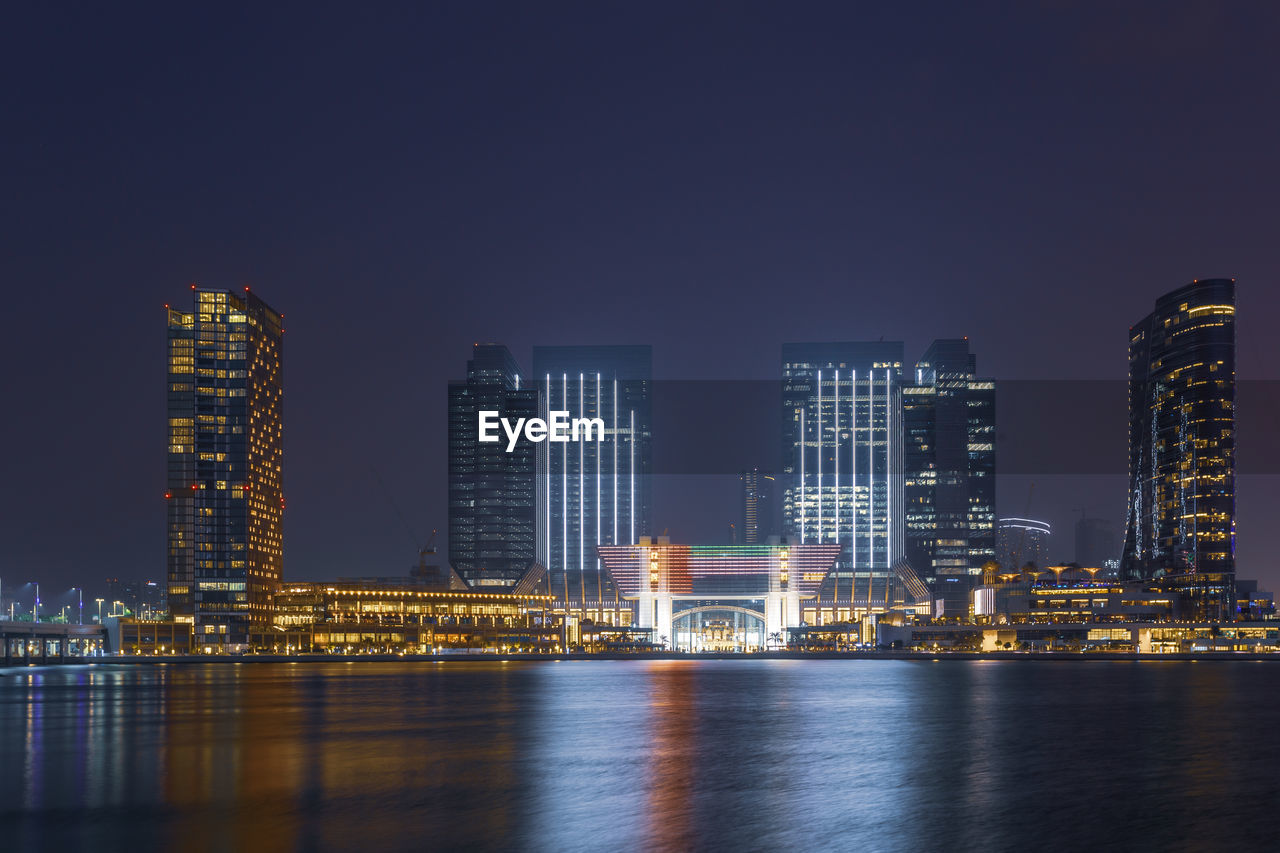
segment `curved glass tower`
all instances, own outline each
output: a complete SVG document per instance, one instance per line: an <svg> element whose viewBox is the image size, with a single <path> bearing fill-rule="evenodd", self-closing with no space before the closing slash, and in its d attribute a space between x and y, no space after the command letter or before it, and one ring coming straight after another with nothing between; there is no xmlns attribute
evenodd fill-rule
<svg viewBox="0 0 1280 853"><path fill-rule="evenodd" d="M1170 578L1183 594L1185 617L1221 621L1234 616L1235 532L1235 285L1232 279L1199 280L1159 298L1152 313L1129 329L1129 492L1121 576L1135 580Z"/></svg>

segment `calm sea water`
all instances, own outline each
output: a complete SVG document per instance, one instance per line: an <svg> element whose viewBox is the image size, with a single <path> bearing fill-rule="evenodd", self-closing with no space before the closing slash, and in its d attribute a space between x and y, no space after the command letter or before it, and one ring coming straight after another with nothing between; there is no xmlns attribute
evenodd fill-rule
<svg viewBox="0 0 1280 853"><path fill-rule="evenodd" d="M638 850L1280 850L1280 764L1274 738L1280 733L1280 665L1265 663L815 661L703 661L396 664L355 663L123 666L11 671L0 678L0 850Z"/></svg>

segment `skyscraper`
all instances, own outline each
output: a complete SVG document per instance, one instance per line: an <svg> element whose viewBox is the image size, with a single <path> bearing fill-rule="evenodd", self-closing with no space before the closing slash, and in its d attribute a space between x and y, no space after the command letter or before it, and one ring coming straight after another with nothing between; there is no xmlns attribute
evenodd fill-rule
<svg viewBox="0 0 1280 853"><path fill-rule="evenodd" d="M1234 614L1235 532L1235 283L1230 278L1195 281L1158 299L1154 311L1129 329L1129 495L1121 572L1125 579L1180 578L1187 599L1184 611L1200 619L1229 619Z"/></svg>
<svg viewBox="0 0 1280 853"><path fill-rule="evenodd" d="M976 376L976 357L970 352L967 339L935 340L916 365L914 379L903 386L905 542L908 561L929 587L934 601L943 601L943 615L967 615L971 588L984 563L995 558L995 383Z"/></svg>
<svg viewBox="0 0 1280 853"><path fill-rule="evenodd" d="M782 508L786 533L799 543L837 543L843 549L820 595L844 602L912 603L929 595L903 559L901 380L903 349L902 342L785 343L782 352L782 455L783 461Z"/></svg>
<svg viewBox="0 0 1280 853"><path fill-rule="evenodd" d="M449 383L449 516L449 563L473 587L512 587L535 561L535 502L536 444L521 440L507 453L507 441L479 442L478 417L481 411L495 411L512 421L538 416L538 392L505 346L494 344L475 344L465 380Z"/></svg>
<svg viewBox="0 0 1280 853"><path fill-rule="evenodd" d="M1027 563L1033 563L1037 568L1044 569L1050 562L1049 545L1052 533L1051 525L1046 521L1017 517L999 518L997 533L997 561L1004 567L1017 571L1021 570Z"/></svg>
<svg viewBox="0 0 1280 853"><path fill-rule="evenodd" d="M1075 563L1087 567L1104 567L1107 561L1115 560L1120 552L1120 542L1115 526L1110 519L1083 517L1076 522L1075 531Z"/></svg>
<svg viewBox="0 0 1280 853"><path fill-rule="evenodd" d="M617 594L595 549L602 544L635 544L640 536L650 534L652 349L650 345L534 347L533 376L537 384L544 418L549 411L568 411L570 418L602 418L605 426L605 440L539 444L537 492L537 555L548 569L552 593L572 602L616 601Z"/></svg>
<svg viewBox="0 0 1280 853"><path fill-rule="evenodd" d="M282 575L282 317L247 289L241 294L193 286L193 311L168 310L168 454L167 458L168 592L170 612L176 617L194 621L196 644L234 649L247 645L249 628L266 628L272 620L274 594Z"/></svg>
<svg viewBox="0 0 1280 853"><path fill-rule="evenodd" d="M757 468L750 468L739 473L741 488L741 512L737 527L738 544L752 544L763 543L771 536L780 533L776 529L776 478L770 473Z"/></svg>

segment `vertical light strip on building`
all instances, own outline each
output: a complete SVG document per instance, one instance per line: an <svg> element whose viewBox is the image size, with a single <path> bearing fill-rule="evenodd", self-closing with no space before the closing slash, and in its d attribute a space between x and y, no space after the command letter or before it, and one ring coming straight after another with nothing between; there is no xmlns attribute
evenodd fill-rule
<svg viewBox="0 0 1280 853"><path fill-rule="evenodd" d="M817 418L816 422L817 472L817 542L822 543L823 519L823 497L822 493L823 481L823 467L824 458L822 423L822 370L817 371Z"/></svg>
<svg viewBox="0 0 1280 853"><path fill-rule="evenodd" d="M885 490L886 494L886 567L893 561L893 530L892 519L893 497L893 468L891 455L894 426L892 422L892 413L890 381L890 370L885 368L885 408L886 440L885 444L886 482Z"/></svg>
<svg viewBox="0 0 1280 853"><path fill-rule="evenodd" d="M546 544L544 565L549 573L553 568L551 560L551 499L552 495L550 457L550 443L545 441L543 451L546 461L546 523L545 530ZM551 383L550 374L546 373L546 403L548 411L543 413L544 418L549 418L549 413L551 394Z"/></svg>
<svg viewBox="0 0 1280 853"><path fill-rule="evenodd" d="M617 380L616 375L612 382L613 390L613 496L612 505L613 523L612 528L613 532L611 544L618 545L618 519L619 515L618 500L618 444L619 438L618 429Z"/></svg>
<svg viewBox="0 0 1280 853"><path fill-rule="evenodd" d="M874 401L874 370L868 370L868 408L869 412L868 429L868 510L869 554L868 568L873 570L876 563L875 495L874 490L874 454L875 432Z"/></svg>
<svg viewBox="0 0 1280 853"><path fill-rule="evenodd" d="M567 503L567 490L568 486L567 471L567 442L562 447L562 538L561 542L562 552L562 569L564 576L565 601L568 601L568 578L567 573L568 555L567 520L568 516ZM567 373L563 373L562 378L562 409L567 411Z"/></svg>
<svg viewBox="0 0 1280 853"><path fill-rule="evenodd" d="M634 469L635 461L635 413L633 408L630 412L630 462L629 466L630 486L629 516L630 528L630 539L628 544L635 544L636 540L635 527L635 473Z"/></svg>
<svg viewBox="0 0 1280 853"><path fill-rule="evenodd" d="M579 552L580 598L585 598L585 542L584 538L585 530L585 488L584 479L585 451L584 442L579 439L579 487L578 492L579 516ZM580 372L579 377L579 405L578 418L585 418L584 403L584 374Z"/></svg>
<svg viewBox="0 0 1280 853"><path fill-rule="evenodd" d="M851 381L851 447L850 451L851 461L852 503L851 510L851 577L850 598L851 606L856 597L856 579L858 536L857 465L857 419L856 415L857 393L857 371L853 370Z"/></svg>
<svg viewBox="0 0 1280 853"><path fill-rule="evenodd" d="M834 465L834 528L833 541L838 544L840 536L839 530L840 512L840 482L839 449L840 442L839 429L839 397L840 375L837 369L834 376L833 410L834 414L833 431ZM836 591L838 594L838 573L837 571Z"/></svg>
<svg viewBox="0 0 1280 853"><path fill-rule="evenodd" d="M805 461L807 441L806 434L806 425L805 409L801 408L800 417L800 510L801 544L806 542L806 517L805 513L806 485Z"/></svg>
<svg viewBox="0 0 1280 853"><path fill-rule="evenodd" d="M595 468L596 482L596 543L597 597L603 601L601 586L601 565L598 548L601 543L601 518L603 510L601 490L601 444L598 440L595 445L596 455L596 464ZM601 375L597 371L594 414L598 416L602 415L601 406Z"/></svg>

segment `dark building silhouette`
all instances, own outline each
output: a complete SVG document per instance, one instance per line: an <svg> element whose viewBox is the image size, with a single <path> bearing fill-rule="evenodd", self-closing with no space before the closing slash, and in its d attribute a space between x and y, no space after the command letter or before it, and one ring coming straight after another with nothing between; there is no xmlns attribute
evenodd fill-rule
<svg viewBox="0 0 1280 853"><path fill-rule="evenodd" d="M1085 567L1105 567L1108 562L1118 559L1121 543L1116 525L1109 519L1082 517L1075 524L1075 563Z"/></svg>
<svg viewBox="0 0 1280 853"><path fill-rule="evenodd" d="M1027 563L1033 563L1038 569L1043 569L1050 564L1049 546L1052 533L1051 525L1046 521L1017 517L1008 517L997 520L997 553L996 560L1005 568L1019 572Z"/></svg>
<svg viewBox="0 0 1280 853"><path fill-rule="evenodd" d="M173 616L193 619L195 645L241 648L247 644L250 629L266 629L272 621L274 593L282 577L282 316L246 289L242 294L193 286L193 307L189 313L168 307L168 452L167 456L168 604Z"/></svg>
<svg viewBox="0 0 1280 853"><path fill-rule="evenodd" d="M496 411L514 423L517 418L531 418L539 416L538 390L522 373L508 348L498 344L476 344L467 366L467 379L449 383L448 557L451 567L472 587L512 588L535 561L536 445L521 439L509 453L505 436L498 442L479 442L479 411Z"/></svg>
<svg viewBox="0 0 1280 853"><path fill-rule="evenodd" d="M617 595L596 551L598 545L635 544L640 536L650 534L652 454L651 445L652 347L644 345L534 347L533 372L543 411L567 411L570 418L601 418L604 422L605 440L538 444L537 455L537 557L549 571L550 592L571 602L617 601Z"/></svg>
<svg viewBox="0 0 1280 853"><path fill-rule="evenodd" d="M1193 282L1158 299L1154 311L1129 329L1129 494L1121 571L1125 579L1176 577L1190 603L1182 610L1203 619L1228 619L1234 614L1235 536L1235 280L1212 279Z"/></svg>
<svg viewBox="0 0 1280 853"><path fill-rule="evenodd" d="M995 474L995 382L977 376L975 355L970 352L968 339L935 340L917 363L913 380L904 384L903 395L905 543L908 561L929 587L935 602L942 601L944 616L967 615L971 590L981 575L982 565L996 557Z"/></svg>
<svg viewBox="0 0 1280 853"><path fill-rule="evenodd" d="M755 467L740 472L739 477L741 488L741 512L736 528L736 541L732 544L753 544L764 543L770 536L779 535L777 511L777 480L771 473Z"/></svg>

